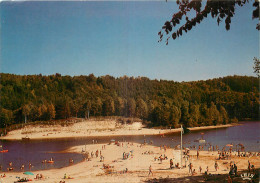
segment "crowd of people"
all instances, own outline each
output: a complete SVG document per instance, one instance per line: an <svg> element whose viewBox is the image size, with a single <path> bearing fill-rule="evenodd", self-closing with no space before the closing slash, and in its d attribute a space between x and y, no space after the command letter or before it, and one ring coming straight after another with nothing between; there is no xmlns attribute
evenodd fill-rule
<svg viewBox="0 0 260 183"><path fill-rule="evenodd" d="M220 160L231 160L232 156L241 157L246 157L259 156L259 153L244 152L240 149L237 151L233 151L231 144L227 150L225 146L221 151L218 146L213 146L209 144L207 151L211 154L218 155L218 158L214 156L214 165L213 162L208 166L202 166L195 163L202 161L205 155L205 151L201 152L208 146L203 145L199 145L198 148L195 146L191 146L188 148L183 148L183 155L182 160L185 165L181 164L174 156L169 155L169 151L167 154L167 150L171 147L164 145L160 146L160 151L155 153L149 149L142 150L141 155L150 155L154 159L148 168L148 176L154 176L153 166L158 163L158 166L164 166L163 160L167 162L167 169L183 169L188 170L188 175L194 176L199 174L203 175L217 174L223 167L224 161ZM110 164L106 162L103 153L106 154L106 145L102 145L101 148L88 150L83 151L82 148L82 153L87 161L91 161L93 158L100 159L100 162L103 162L103 169L108 169L115 168ZM229 168L229 177L232 182L232 177L238 176L238 165L234 161L230 161ZM119 160L130 160L133 156L133 152L131 149L127 150L124 149L120 152L123 152ZM125 148L132 147L133 143L126 142L122 143L115 140L114 145ZM255 167L248 160L248 172L255 172ZM11 161L9 164L8 171L12 171L13 164ZM136 146L141 148L145 147L148 143L144 142L143 144ZM43 178L42 174L37 174L35 179L41 179ZM121 172L125 173L129 172L127 167ZM63 179L69 179L72 177L65 175L64 175ZM74 159L70 158L68 163L72 164ZM21 166L21 170L25 170L25 166L23 163ZM29 162L29 169L32 169L32 164ZM49 160L54 162L53 157ZM112 163L117 161L115 159ZM93 141L94 144L97 141ZM169 163L170 166L168 166L168 161ZM60 182L65 182L64 180ZM47 162L46 160L43 161Z"/></svg>

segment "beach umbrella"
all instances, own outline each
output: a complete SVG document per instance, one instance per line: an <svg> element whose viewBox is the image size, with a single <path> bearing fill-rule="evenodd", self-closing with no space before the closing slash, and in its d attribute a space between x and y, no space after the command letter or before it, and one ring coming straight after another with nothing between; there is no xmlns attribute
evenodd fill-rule
<svg viewBox="0 0 260 183"><path fill-rule="evenodd" d="M29 175L35 175L31 172L25 172L22 174Z"/></svg>

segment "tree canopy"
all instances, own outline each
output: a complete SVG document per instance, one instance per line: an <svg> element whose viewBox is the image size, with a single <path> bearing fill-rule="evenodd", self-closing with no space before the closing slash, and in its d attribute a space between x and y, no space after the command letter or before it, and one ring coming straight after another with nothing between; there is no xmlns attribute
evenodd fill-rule
<svg viewBox="0 0 260 183"><path fill-rule="evenodd" d="M188 32L194 27L202 22L206 18L211 15L213 19L216 18L218 24L224 20L225 24L226 31L230 29L231 20L235 13L236 7L240 6L241 7L250 2L247 0L207 0L205 3L201 0L177 0L176 2L179 7L179 11L173 14L171 20L166 21L164 25L162 26L162 30L158 33L159 37L159 42L163 41L164 36L167 36L166 41L167 45L170 38L175 39L178 37L182 36L184 32ZM252 19L259 18L259 1L255 0L253 3L253 7L255 8L252 13ZM260 30L260 25L259 22L256 26L256 29ZM189 17L192 13L193 10L195 16L192 18ZM183 24L183 19L185 19Z"/></svg>
<svg viewBox="0 0 260 183"><path fill-rule="evenodd" d="M1 80L0 85L1 98L0 103L0 128L19 123L24 123L26 118L28 122L41 121L50 121L54 119L64 119L72 117L88 118L90 116L111 116L136 117L141 119L148 124L152 126L170 126L173 128L179 127L180 123L187 127L207 125L227 124L233 121L248 119L259 119L259 82L257 77L239 76L231 76L203 81L185 82L178 82L163 80L151 80L145 77L127 77L127 76L116 78L109 76L96 77L92 74L85 76L62 76L58 74L48 76L36 75L24 75L2 74L0 76Z"/></svg>

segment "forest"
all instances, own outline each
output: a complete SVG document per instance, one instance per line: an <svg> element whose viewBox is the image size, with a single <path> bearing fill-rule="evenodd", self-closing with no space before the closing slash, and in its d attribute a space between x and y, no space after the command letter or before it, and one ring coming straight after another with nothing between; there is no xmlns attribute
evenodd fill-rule
<svg viewBox="0 0 260 183"><path fill-rule="evenodd" d="M259 78L246 76L230 76L202 81L182 82L178 82L166 80L154 80L144 77L131 77L125 76L117 78L108 75L97 77L92 74L85 76L64 76L57 74L47 76L41 75L19 75L0 73L0 94L1 98L0 103L0 128L4 128L14 124L19 124L27 122L48 121L52 121L74 117L79 118L85 118L103 116L117 116L139 118L150 127L161 126L176 128L182 123L185 127L191 127L212 125L225 124L242 120L250 120L259 119Z"/></svg>

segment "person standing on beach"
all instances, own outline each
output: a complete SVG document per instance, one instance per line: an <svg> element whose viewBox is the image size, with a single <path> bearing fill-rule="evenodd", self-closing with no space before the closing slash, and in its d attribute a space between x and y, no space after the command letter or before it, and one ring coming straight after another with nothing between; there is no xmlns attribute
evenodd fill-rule
<svg viewBox="0 0 260 183"><path fill-rule="evenodd" d="M199 159L199 150L197 150L197 159Z"/></svg>
<svg viewBox="0 0 260 183"><path fill-rule="evenodd" d="M173 161L174 160L170 159L170 169L174 168L173 167Z"/></svg>
<svg viewBox="0 0 260 183"><path fill-rule="evenodd" d="M235 176L237 176L237 167L235 163L234 166Z"/></svg>
<svg viewBox="0 0 260 183"><path fill-rule="evenodd" d="M248 161L248 168L249 174L251 171L251 164L249 160Z"/></svg>
<svg viewBox="0 0 260 183"><path fill-rule="evenodd" d="M149 168L149 172L148 177L151 173L153 177L152 167L151 164Z"/></svg>
<svg viewBox="0 0 260 183"><path fill-rule="evenodd" d="M192 173L192 168L193 166L191 162L188 166L189 166L189 173Z"/></svg>
<svg viewBox="0 0 260 183"><path fill-rule="evenodd" d="M215 161L215 166L214 164L215 167L216 172L218 168L218 164L217 161Z"/></svg>
<svg viewBox="0 0 260 183"><path fill-rule="evenodd" d="M200 174L202 170L202 169L201 165L199 168Z"/></svg>
<svg viewBox="0 0 260 183"><path fill-rule="evenodd" d="M186 169L188 159L188 155L185 155L185 167Z"/></svg>
<svg viewBox="0 0 260 183"><path fill-rule="evenodd" d="M232 180L230 176L228 176L228 183L232 183Z"/></svg>

